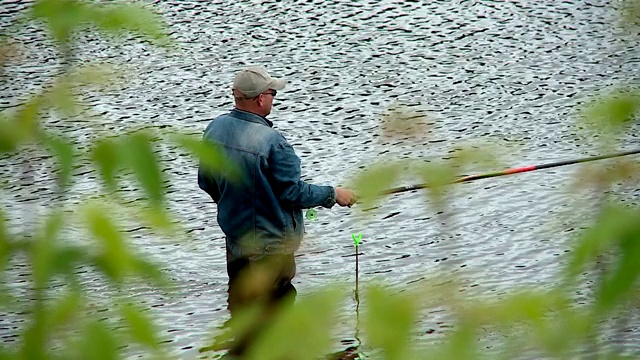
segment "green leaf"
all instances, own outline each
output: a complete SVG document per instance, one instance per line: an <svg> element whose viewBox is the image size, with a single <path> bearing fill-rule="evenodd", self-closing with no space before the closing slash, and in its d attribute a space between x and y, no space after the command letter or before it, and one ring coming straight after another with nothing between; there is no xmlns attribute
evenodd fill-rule
<svg viewBox="0 0 640 360"><path fill-rule="evenodd" d="M558 294L550 292L520 291L500 300L494 304L493 316L490 315L494 321L499 321L508 326L517 322L536 323L542 321L549 311L553 309L558 309L560 305L564 303Z"/></svg>
<svg viewBox="0 0 640 360"><path fill-rule="evenodd" d="M32 259L33 277L36 288L43 288L49 279L53 274L52 268L54 255L57 250L57 238L64 224L64 219L60 213L52 213L47 219L42 234L36 237L32 245L31 254Z"/></svg>
<svg viewBox="0 0 640 360"><path fill-rule="evenodd" d="M145 223L149 224L153 230L159 230L163 231L166 235L178 236L177 228L172 221L171 217L164 208L154 207L150 208L142 208L135 212L141 219Z"/></svg>
<svg viewBox="0 0 640 360"><path fill-rule="evenodd" d="M594 327L598 320L594 318L581 309L569 309L568 306L562 309L550 308L548 314L541 323L534 327L531 339L535 341L534 345L554 358L565 358L586 340L588 341L588 335L591 334Z"/></svg>
<svg viewBox="0 0 640 360"><path fill-rule="evenodd" d="M231 161L225 156L223 148L207 141L203 140L199 137L187 135L172 135L171 140L181 148L185 150L199 162L199 166L206 172L216 173L227 177L232 183L240 180L242 175L238 166Z"/></svg>
<svg viewBox="0 0 640 360"><path fill-rule="evenodd" d="M622 17L625 22L626 27L630 28L630 30L636 30L637 32L637 27L640 26L640 1L636 0L624 0L619 8L622 14ZM635 36L637 36L637 33L631 33Z"/></svg>
<svg viewBox="0 0 640 360"><path fill-rule="evenodd" d="M0 275L3 273L7 265L9 259L13 251L12 249L11 242L9 235L6 230L6 221L4 213L0 208Z"/></svg>
<svg viewBox="0 0 640 360"><path fill-rule="evenodd" d="M117 79L114 79L114 75L123 75L122 71L112 65L104 63L97 63L93 64L87 64L74 69L71 73L68 74L68 82L76 87L84 86L93 87L99 86L100 88L109 87L117 83Z"/></svg>
<svg viewBox="0 0 640 360"><path fill-rule="evenodd" d="M54 40L61 44L67 44L70 40L70 36L74 28L78 26L86 20L85 7L82 2L71 0L38 0L31 6L31 19L40 20L47 23L50 33Z"/></svg>
<svg viewBox="0 0 640 360"><path fill-rule="evenodd" d="M62 136L50 134L47 134L44 138L44 142L58 159L58 177L57 179L59 188L62 190L69 186L70 182L75 153L74 147L72 146L71 142Z"/></svg>
<svg viewBox="0 0 640 360"><path fill-rule="evenodd" d="M615 90L605 96L591 101L583 112L583 123L598 132L615 133L626 128L634 118L640 109L640 92L637 90Z"/></svg>
<svg viewBox="0 0 640 360"><path fill-rule="evenodd" d="M97 168L106 187L110 191L115 191L117 188L117 184L115 178L116 172L121 163L120 154L118 147L119 145L114 140L108 139L104 139L97 141L91 152L91 157Z"/></svg>
<svg viewBox="0 0 640 360"><path fill-rule="evenodd" d="M122 306L121 312L130 331L133 339L137 342L151 348L156 349L160 348L157 334L151 321L141 310L130 304Z"/></svg>
<svg viewBox="0 0 640 360"><path fill-rule="evenodd" d="M596 294L596 300L599 313L612 310L617 305L629 299L633 292L637 287L640 274L640 212L635 211L627 217L631 222L626 223L623 229L623 233L618 235L615 240L618 247L618 255L611 266L612 268L605 275Z"/></svg>
<svg viewBox="0 0 640 360"><path fill-rule="evenodd" d="M89 26L95 26L107 35L118 35L126 31L131 32L148 40L158 45L165 45L169 43L166 27L160 17L144 7L133 4L96 4L88 2L73 0L37 0L32 7L30 15L32 19L44 21L48 24L49 31L54 40L64 47L69 43L72 34Z"/></svg>
<svg viewBox="0 0 640 360"><path fill-rule="evenodd" d="M477 335L474 328L465 323L457 324L455 330L448 334L443 343L435 348L422 352L421 356L414 356L415 359L428 359L451 360L472 360L481 359L478 349Z"/></svg>
<svg viewBox="0 0 640 360"><path fill-rule="evenodd" d="M76 265L83 259L84 255L82 249L75 247L61 246L58 242L58 238L64 224L64 218L62 214L55 212L50 215L47 219L42 234L38 234L35 239L31 244L30 255L31 253L33 271L32 274L36 287L41 289L53 277L60 274L65 275L69 275L74 273Z"/></svg>
<svg viewBox="0 0 640 360"><path fill-rule="evenodd" d="M234 339L236 339L249 332L256 322L256 319L260 319L264 311L266 306L257 302L255 302L238 311L226 322L222 328L215 329L214 333L214 337L211 345L200 348L198 352L218 351L230 348Z"/></svg>
<svg viewBox="0 0 640 360"><path fill-rule="evenodd" d="M17 131L16 127L4 114L0 114L0 153L4 153L11 152L15 151L22 138L21 134Z"/></svg>
<svg viewBox="0 0 640 360"><path fill-rule="evenodd" d="M449 188L452 181L457 178L454 169L449 164L432 162L413 166L413 170L422 178L422 182L427 185L425 192L428 199L438 211L443 211L446 203L446 193Z"/></svg>
<svg viewBox="0 0 640 360"><path fill-rule="evenodd" d="M273 320L272 325L268 327L262 335L257 338L250 348L246 359L264 360L289 359L315 359L319 354L326 353L332 344L331 329L336 319L341 292L335 288L317 292L306 296L293 306L281 308L282 313Z"/></svg>
<svg viewBox="0 0 640 360"><path fill-rule="evenodd" d="M415 297L411 294L407 293L394 294L389 290L379 286L372 286L367 289L367 298L368 306L365 315L364 325L369 345L376 348L381 348L385 354L385 358L390 360L410 358L409 354L410 340L412 336L413 323L417 313L417 306Z"/></svg>
<svg viewBox="0 0 640 360"><path fill-rule="evenodd" d="M80 315L80 311L83 309L84 303L81 293L74 291L70 291L64 296L58 298L52 305L51 309L47 314L49 318L48 323L48 330L54 332L57 330L66 325L71 325L76 317Z"/></svg>
<svg viewBox="0 0 640 360"><path fill-rule="evenodd" d="M84 88L92 89L99 88L99 89L106 88L116 83L113 78L112 74L118 73L115 68L106 64L86 64L70 70L62 76L58 78L50 88L42 94L42 101L46 106L57 109L64 119L79 114L81 110L87 111L86 105L78 100L74 92Z"/></svg>
<svg viewBox="0 0 640 360"><path fill-rule="evenodd" d="M404 162L397 161L380 164L376 164L356 175L352 186L356 193L359 201L364 209L376 206L378 200L383 196L383 192L389 188L398 178Z"/></svg>
<svg viewBox="0 0 640 360"><path fill-rule="evenodd" d="M42 107L42 95L34 96L33 98L19 108L12 122L18 139L22 142L31 140L36 136L39 126L39 113Z"/></svg>
<svg viewBox="0 0 640 360"><path fill-rule="evenodd" d="M68 117L78 113L79 108L80 108L72 91L73 84L66 78L59 79L49 91L44 94L45 99L48 105L59 110L63 117Z"/></svg>
<svg viewBox="0 0 640 360"><path fill-rule="evenodd" d="M167 45L168 39L166 28L160 17L149 10L134 4L118 4L101 7L92 7L90 15L93 22L103 31L108 34L112 34L116 35L124 31L128 31L134 33L147 39L158 45Z"/></svg>
<svg viewBox="0 0 640 360"><path fill-rule="evenodd" d="M144 132L137 132L123 139L120 151L120 158L127 163L129 167L134 173L138 181L142 186L152 206L161 207L164 199L164 176L160 169L158 159L152 148L150 136Z"/></svg>
<svg viewBox="0 0 640 360"><path fill-rule="evenodd" d="M12 353L10 349L6 349L0 348L0 360L14 360L19 359L19 356L17 355L18 354Z"/></svg>
<svg viewBox="0 0 640 360"><path fill-rule="evenodd" d="M154 284L159 287L166 288L171 284L168 278L164 274L161 270L159 266L152 262L141 258L133 258L132 261L132 271L139 276L145 279L149 280Z"/></svg>
<svg viewBox="0 0 640 360"><path fill-rule="evenodd" d="M73 286L76 279L74 275L78 264L85 259L85 252L82 248L73 246L65 246L60 244L58 239L64 224L65 219L63 213L55 212L48 219L42 236L38 238L34 244L34 276L38 277L37 283L39 282L43 285L53 277L59 275L66 275L68 280L68 284Z"/></svg>
<svg viewBox="0 0 640 360"><path fill-rule="evenodd" d="M74 275L77 265L87 258L84 249L77 247L66 246L56 249L51 260L51 268L52 274L56 275L60 274L65 275Z"/></svg>
<svg viewBox="0 0 640 360"><path fill-rule="evenodd" d="M104 213L104 209L94 206L89 206L84 212L87 227L89 231L101 246L102 252L96 258L97 265L115 282L121 282L128 273L131 267L131 254L121 234L108 216Z"/></svg>
<svg viewBox="0 0 640 360"><path fill-rule="evenodd" d="M495 155L498 151L494 146L483 144L481 145L470 145L455 150L452 155L452 159L450 161L451 168L460 169L464 169L469 167L472 165L476 165L475 167L486 171L490 166L494 168L502 167L502 166Z"/></svg>
<svg viewBox="0 0 640 360"><path fill-rule="evenodd" d="M595 225L583 232L578 239L578 242L571 254L566 269L566 273L570 278L579 275L591 262L596 261L597 257L610 250L618 238L622 237L628 230L630 225L635 221L635 215L619 207L613 206L607 206L601 211L600 215L597 219Z"/></svg>
<svg viewBox="0 0 640 360"><path fill-rule="evenodd" d="M112 332L111 333L103 322L91 322L84 328L82 342L79 348L81 352L77 358L88 360L114 360L119 359L117 348L118 344Z"/></svg>
<svg viewBox="0 0 640 360"><path fill-rule="evenodd" d="M43 309L42 304L36 304L30 309L33 313L32 317L32 321L28 324L26 328L22 333L21 355L22 359L46 359L46 343L47 331L41 315Z"/></svg>
<svg viewBox="0 0 640 360"><path fill-rule="evenodd" d="M428 354L431 358L454 359L479 359L478 335L485 333L495 333L504 335L506 341L505 345L514 344L521 350L526 347L544 351L554 355L562 354L578 341L579 336L583 336L586 331L582 325L569 310L570 301L563 295L563 291L554 289L550 291L529 290L525 289L510 294L503 298L486 300L478 299L471 301L463 301L455 307L457 321L453 333L447 336L445 343L433 353ZM523 337L516 334L527 334Z"/></svg>

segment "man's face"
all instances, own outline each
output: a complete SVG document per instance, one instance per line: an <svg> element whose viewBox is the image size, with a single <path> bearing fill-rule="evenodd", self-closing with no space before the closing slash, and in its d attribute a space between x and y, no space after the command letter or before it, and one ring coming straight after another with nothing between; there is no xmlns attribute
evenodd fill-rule
<svg viewBox="0 0 640 360"><path fill-rule="evenodd" d="M260 106L266 114L266 115L270 114L272 107L274 98L276 94L276 90L270 89L267 90L259 95L258 100Z"/></svg>

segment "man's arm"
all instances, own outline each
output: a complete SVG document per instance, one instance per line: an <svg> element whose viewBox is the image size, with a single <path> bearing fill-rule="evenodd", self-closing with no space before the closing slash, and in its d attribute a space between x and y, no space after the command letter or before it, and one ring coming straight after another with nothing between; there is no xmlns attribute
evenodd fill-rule
<svg viewBox="0 0 640 360"><path fill-rule="evenodd" d="M198 183L200 188L210 195L214 202L217 204L220 199L220 195L218 187L214 180L209 176L207 172L201 163L198 170Z"/></svg>
<svg viewBox="0 0 640 360"><path fill-rule="evenodd" d="M283 138L272 150L268 159L268 163L275 180L274 191L276 195L282 203L291 207L304 208L309 208L317 206L322 206L330 208L336 203L336 192L334 188L330 186L320 186L307 183L301 180L301 163L292 146Z"/></svg>

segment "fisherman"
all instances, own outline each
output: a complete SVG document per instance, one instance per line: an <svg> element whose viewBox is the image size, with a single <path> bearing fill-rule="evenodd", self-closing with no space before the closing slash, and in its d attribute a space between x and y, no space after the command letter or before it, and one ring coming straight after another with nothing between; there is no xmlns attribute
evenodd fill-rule
<svg viewBox="0 0 640 360"><path fill-rule="evenodd" d="M232 91L236 106L230 113L219 116L209 123L204 134L204 139L219 147L228 160L239 168L241 176L234 179L224 170L213 171L200 165L198 173L198 184L217 205L217 221L225 235L228 282L228 307L232 316L248 305L259 303L273 309L285 300L287 304L295 299L296 289L291 283L296 271L294 252L299 248L304 232L302 209L320 206L330 208L337 204L344 207L353 205L357 200L353 191L338 187L314 185L301 180L301 163L293 148L281 133L275 130L271 121L267 119L277 92L285 88L285 79L273 78L263 66L245 67L235 75ZM241 355L248 344L248 338L237 342L228 354Z"/></svg>

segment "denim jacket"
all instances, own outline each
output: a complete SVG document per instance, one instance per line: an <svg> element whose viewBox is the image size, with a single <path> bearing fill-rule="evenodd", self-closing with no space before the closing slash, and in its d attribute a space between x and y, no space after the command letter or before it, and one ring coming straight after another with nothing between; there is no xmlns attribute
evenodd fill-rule
<svg viewBox="0 0 640 360"><path fill-rule="evenodd" d="M223 171L208 171L201 165L198 172L198 182L201 189L208 193L217 205L217 222L226 236L228 252L232 259L244 257L258 257L265 254L292 253L299 248L304 232L302 209L318 206L332 207L335 203L335 191L333 187L313 185L301 180L301 163L293 148L281 134L272 128L272 123L263 116L235 109L228 114L217 117L207 126L203 139L213 143L223 150L225 156L241 170L241 180L231 181L225 177Z"/></svg>

